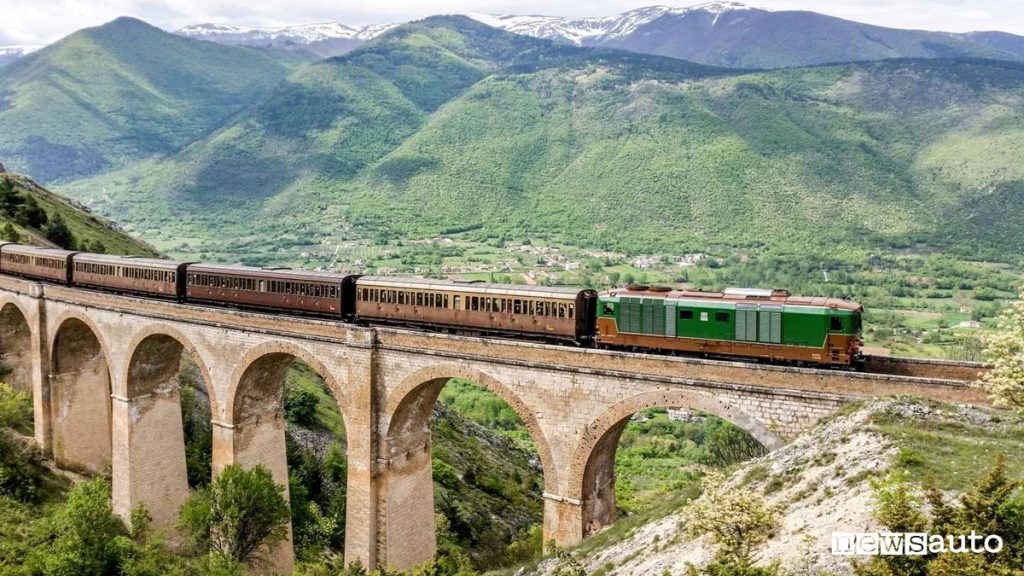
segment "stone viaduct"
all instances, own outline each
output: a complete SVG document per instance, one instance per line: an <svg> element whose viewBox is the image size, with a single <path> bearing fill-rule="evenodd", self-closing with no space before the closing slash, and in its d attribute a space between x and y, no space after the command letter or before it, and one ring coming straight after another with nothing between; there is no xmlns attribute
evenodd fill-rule
<svg viewBox="0 0 1024 576"><path fill-rule="evenodd" d="M985 397L967 383L977 375L978 365L893 361L876 364L876 373L856 373L616 352L348 325L338 322L143 299L0 277L0 360L13 370L6 378L14 387L33 391L36 441L63 468L111 476L114 509L123 516L144 502L156 528L172 528L188 491L177 375L183 351L193 356L208 389L212 410L214 474L231 463L266 466L287 487L283 390L287 368L298 358L323 376L345 420L348 458L346 560L401 569L429 560L435 550L430 414L441 389L451 377L468 378L503 398L521 417L537 446L544 476L544 537L571 546L615 519L614 456L619 436L633 414L652 407L688 408L717 415L745 429L771 450L852 399L889 394L916 394L951 402L985 404ZM273 553L275 570L287 572L293 560L288 543Z"/></svg>

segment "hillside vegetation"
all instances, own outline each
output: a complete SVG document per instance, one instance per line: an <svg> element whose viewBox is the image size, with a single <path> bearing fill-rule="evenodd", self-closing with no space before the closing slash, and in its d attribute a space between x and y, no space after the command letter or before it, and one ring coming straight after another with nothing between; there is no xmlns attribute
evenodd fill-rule
<svg viewBox="0 0 1024 576"><path fill-rule="evenodd" d="M174 155L68 185L66 190L172 253L236 260L239 254L303 250L329 239L426 236L453 229L479 229L478 239L544 233L568 244L636 252L697 250L715 246L767 248L775 252L821 255L920 247L969 251L976 256L1006 258L1024 248L1020 151L1024 132L1024 64L976 60L903 60L751 73L703 67L669 59L569 47L500 32L464 18L443 16L400 27L344 57L327 60L296 72L268 98L236 122Z"/></svg>
<svg viewBox="0 0 1024 576"><path fill-rule="evenodd" d="M96 173L154 154L167 154L205 135L251 103L259 101L286 76L288 66L260 51L189 40L167 33L138 20L122 18L100 27L82 30L50 46L33 53L0 70L0 157L8 167L48 182Z"/></svg>
<svg viewBox="0 0 1024 576"><path fill-rule="evenodd" d="M717 572L774 575L828 574L837 576L855 574L1019 574L1004 568L1022 553L1020 524L1000 530L1008 545L998 564L986 557L970 571L960 568L929 572L925 566L904 566L904 570L854 571L854 563L865 563L867 559L831 554L832 532L900 531L904 527L891 525L894 509L908 516L950 513L963 502L1002 508L1006 516L1017 519L1024 495L1020 485L1024 464L1020 419L1007 414L908 398L888 398L855 405L816 426L785 447L735 469L725 483L730 491L762 499L779 512L767 541L753 552L759 566L769 567L765 571ZM693 506L685 502L667 500L647 515L620 522L583 543L571 553L588 574L689 574L687 565L704 566L721 550L711 535L695 537L689 530ZM1000 454L1006 489L993 490L986 472L999 466ZM932 534L970 534L959 522L952 527L936 521ZM551 559L527 574L555 574L559 563ZM981 523L967 523L982 532L997 525L991 517ZM900 501L884 499L899 490ZM938 511L936 502L949 507Z"/></svg>
<svg viewBox="0 0 1024 576"><path fill-rule="evenodd" d="M689 11L682 14L669 14L637 27L627 35L597 40L597 45L673 57L712 65L751 68L771 68L805 66L829 63L904 58L990 58L1024 61L1024 47L1021 36L995 32L960 34L919 30L896 29L856 22L808 11L786 10L770 11L753 8L736 8L718 13L711 11Z"/></svg>
<svg viewBox="0 0 1024 576"><path fill-rule="evenodd" d="M158 254L152 247L123 233L112 223L92 213L80 205L51 192L24 176L0 173L0 239L34 245L77 249L103 253L149 256Z"/></svg>

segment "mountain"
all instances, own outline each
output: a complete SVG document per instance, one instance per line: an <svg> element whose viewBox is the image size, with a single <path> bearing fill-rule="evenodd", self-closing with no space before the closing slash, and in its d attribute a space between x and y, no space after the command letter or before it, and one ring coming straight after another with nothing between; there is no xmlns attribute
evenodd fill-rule
<svg viewBox="0 0 1024 576"><path fill-rule="evenodd" d="M207 23L188 26L177 31L177 35L230 45L263 48L279 48L289 50L306 51L321 57L328 57L342 55L360 46L367 41L398 25L396 24L369 25L353 27L338 23L326 23L273 28L248 28L228 25Z"/></svg>
<svg viewBox="0 0 1024 576"><path fill-rule="evenodd" d="M230 125L171 156L68 185L64 190L103 213L112 214L159 247L179 254L265 261L300 252L332 235L340 242L365 237L423 237L454 229L479 228L478 238L540 234L577 246L606 247L627 251L701 251L709 246L762 247L789 253L850 254L912 246L970 249L975 254L1005 255L1024 248L1024 162L1024 65L999 61L911 59L763 72L739 72L619 51L597 51L499 31L464 17L436 17L392 30L343 57L326 60L297 71L269 97Z"/></svg>
<svg viewBox="0 0 1024 576"><path fill-rule="evenodd" d="M806 11L770 11L731 1L717 1L688 7L648 6L612 16L586 17L468 13L464 16L509 32L581 46L613 48L683 59L709 65L742 68L774 68L894 58L983 58L1024 61L1024 37L1000 32L951 33L894 29L860 23ZM355 27L334 23L279 28L255 29L206 23L181 29L178 34L226 44L308 51L323 57L343 54L393 28L394 24Z"/></svg>
<svg viewBox="0 0 1024 576"><path fill-rule="evenodd" d="M1 68L11 63L32 52L42 48L42 46L32 45L27 46L0 46L0 68Z"/></svg>
<svg viewBox="0 0 1024 576"><path fill-rule="evenodd" d="M59 215L67 225L78 248L115 254L153 256L158 254L152 247L123 233L117 225L90 212L88 208L44 188L27 176L0 171L0 194L5 199L0 209L0 230L10 224L18 238L5 237L4 240L14 240L25 244L49 247L57 247L45 234L46 223L36 225L21 215L17 208L35 203L45 214L44 221L49 222Z"/></svg>
<svg viewBox="0 0 1024 576"><path fill-rule="evenodd" d="M735 2L715 2L687 8L674 8L666 6L652 6L635 9L614 16L578 18L536 15L521 16L508 14L498 15L471 13L466 15L491 26L511 32L536 37L559 41L565 41L578 45L599 45L603 43L630 37L638 28L666 16L696 13L704 13L717 16L725 12L751 10L743 5Z"/></svg>
<svg viewBox="0 0 1024 576"><path fill-rule="evenodd" d="M288 67L264 52L181 38L137 20L122 18L100 27L83 30L0 69L0 159L10 168L29 173L45 182L91 174L154 154L167 153L200 138L249 105L264 98L288 73Z"/></svg>
<svg viewBox="0 0 1024 576"><path fill-rule="evenodd" d="M805 11L772 11L750 7L736 2L712 2L685 8L647 7L604 18L575 18L472 15L487 24L517 33L583 45L622 49L683 59L710 65L744 68L774 68L894 58L988 58L1024 61L1024 37L1001 33L978 33L958 34L913 30L901 30L870 25Z"/></svg>

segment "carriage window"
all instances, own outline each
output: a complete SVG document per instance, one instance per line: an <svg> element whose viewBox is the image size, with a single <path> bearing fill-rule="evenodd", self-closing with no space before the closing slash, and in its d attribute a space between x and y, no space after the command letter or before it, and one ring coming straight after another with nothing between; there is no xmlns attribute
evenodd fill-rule
<svg viewBox="0 0 1024 576"><path fill-rule="evenodd" d="M479 309L479 298L474 296L475 297L469 297L468 301L469 303L469 309L475 311Z"/></svg>
<svg viewBox="0 0 1024 576"><path fill-rule="evenodd" d="M461 308L461 296L455 295L452 300L453 304L453 309L458 310L462 309Z"/></svg>
<svg viewBox="0 0 1024 576"><path fill-rule="evenodd" d="M680 310L679 314L679 318L685 320L692 320L694 317L694 310Z"/></svg>
<svg viewBox="0 0 1024 576"><path fill-rule="evenodd" d="M730 318L729 312L715 312L715 320L721 322L728 322Z"/></svg>
<svg viewBox="0 0 1024 576"><path fill-rule="evenodd" d="M574 304L569 304L568 307L568 318L573 320L574 316Z"/></svg>
<svg viewBox="0 0 1024 576"><path fill-rule="evenodd" d="M565 318L566 314L566 309L565 304L558 304L558 317L561 318Z"/></svg>
<svg viewBox="0 0 1024 576"><path fill-rule="evenodd" d="M259 291L262 292L266 292L266 281L264 280L260 280L259 283Z"/></svg>
<svg viewBox="0 0 1024 576"><path fill-rule="evenodd" d="M527 313L531 315L535 315L535 302L531 300L527 302L528 306Z"/></svg>
<svg viewBox="0 0 1024 576"><path fill-rule="evenodd" d="M449 295L444 293L443 298L443 303L440 307L447 308L448 308L449 300Z"/></svg>

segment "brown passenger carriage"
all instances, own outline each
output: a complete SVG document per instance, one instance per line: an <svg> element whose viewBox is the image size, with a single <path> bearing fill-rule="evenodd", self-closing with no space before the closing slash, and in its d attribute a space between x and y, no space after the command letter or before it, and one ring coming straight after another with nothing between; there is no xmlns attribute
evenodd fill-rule
<svg viewBox="0 0 1024 576"><path fill-rule="evenodd" d="M536 336L546 339L583 342L592 336L597 294L592 290L572 288L500 285L475 281L465 282L372 276L363 276L357 281L356 300L356 315L359 319L393 324L487 333Z"/></svg>
<svg viewBox="0 0 1024 576"><path fill-rule="evenodd" d="M72 283L77 286L111 289L116 291L143 294L166 298L182 299L184 295L186 263L150 258L80 253L74 256L72 270Z"/></svg>
<svg viewBox="0 0 1024 576"><path fill-rule="evenodd" d="M0 246L0 272L40 279L50 280L70 285L71 279L71 259L78 252L57 249L41 248L9 243Z"/></svg>
<svg viewBox="0 0 1024 576"><path fill-rule="evenodd" d="M350 317L355 288L355 276L330 273L224 265L193 264L187 267L186 300L284 310L344 317Z"/></svg>

